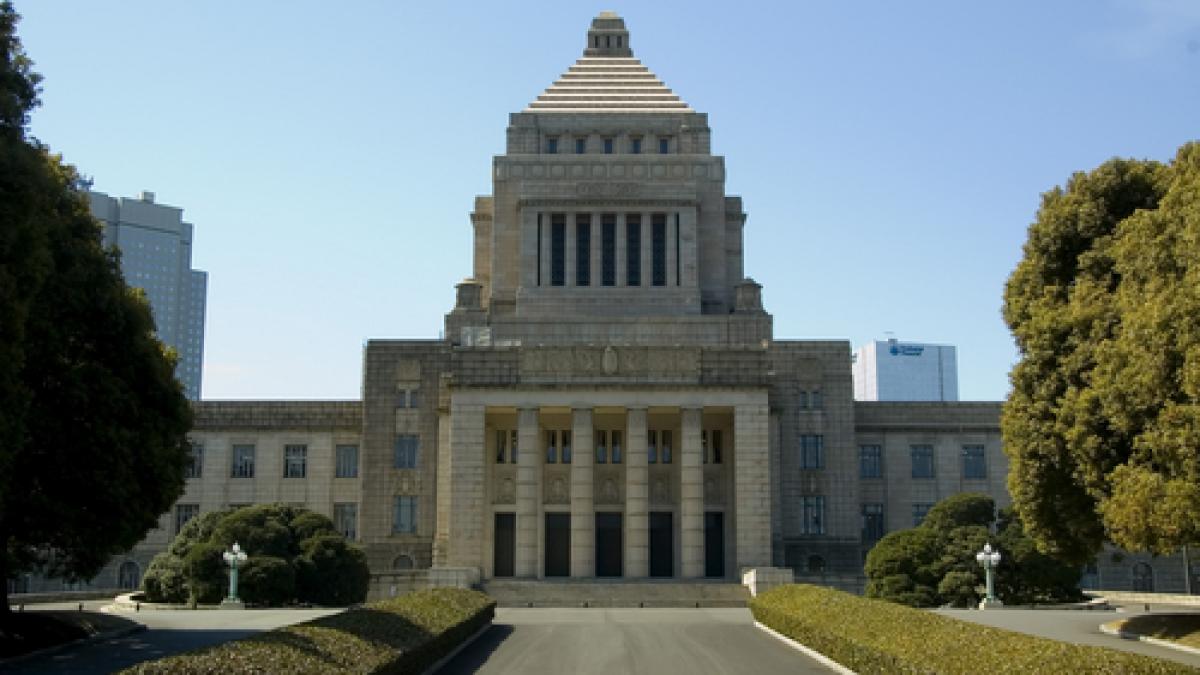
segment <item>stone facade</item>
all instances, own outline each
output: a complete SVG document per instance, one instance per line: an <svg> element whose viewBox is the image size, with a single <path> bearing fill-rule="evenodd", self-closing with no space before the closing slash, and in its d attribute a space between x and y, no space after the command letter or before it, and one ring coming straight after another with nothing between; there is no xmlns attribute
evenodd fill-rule
<svg viewBox="0 0 1200 675"><path fill-rule="evenodd" d="M790 566L800 578L858 588L865 553L882 533L913 526L930 504L959 491L983 491L1008 504L997 403L854 402L849 342L776 339L757 284L743 275L742 240L746 218L740 198L724 194L724 159L711 155L709 124L633 58L623 20L606 13L593 22L584 56L534 103L509 118L506 154L493 159L494 192L474 201L474 275L460 284L441 340L371 340L365 348L361 402L199 402L193 440L204 451L179 505L129 558L114 560L110 575L128 561L143 567L188 515L246 502L293 501L335 518L366 549L379 588L410 588L424 568L459 579L507 577L741 578L744 569ZM1123 586L1106 558L1107 586ZM239 466L247 451L255 453L252 473Z"/></svg>

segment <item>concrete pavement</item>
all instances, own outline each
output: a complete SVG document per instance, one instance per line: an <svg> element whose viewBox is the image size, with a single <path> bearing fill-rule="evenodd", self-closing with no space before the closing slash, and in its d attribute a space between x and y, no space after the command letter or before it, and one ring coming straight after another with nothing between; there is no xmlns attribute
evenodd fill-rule
<svg viewBox="0 0 1200 675"><path fill-rule="evenodd" d="M940 614L962 620L1061 641L1084 645L1105 647L1174 661L1200 669L1200 655L1192 654L1133 640L1128 640L1102 633L1099 629L1100 624L1134 616L1137 612L1062 610L1037 610L1006 608L993 610L940 609L935 611Z"/></svg>
<svg viewBox="0 0 1200 675"><path fill-rule="evenodd" d="M65 648L54 653L35 657L4 667L5 672L46 675L52 674L91 675L107 674L140 662L248 636L258 632L305 621L342 611L338 609L277 609L215 610L144 610L140 612L116 612L121 616L143 625L147 630L122 637L100 640ZM77 603L29 606L26 611L41 609L72 609ZM109 602L85 602L85 609L98 610Z"/></svg>
<svg viewBox="0 0 1200 675"><path fill-rule="evenodd" d="M525 675L573 673L583 674L650 673L695 675L736 673L781 674L830 673L828 669L754 627L750 611L744 608L683 609L643 609L499 608L492 628L439 671L444 675L471 673Z"/></svg>

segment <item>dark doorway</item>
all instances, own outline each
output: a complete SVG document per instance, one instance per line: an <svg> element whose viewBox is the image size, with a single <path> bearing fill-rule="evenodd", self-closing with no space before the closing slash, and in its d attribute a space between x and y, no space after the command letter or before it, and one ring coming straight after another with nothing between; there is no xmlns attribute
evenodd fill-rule
<svg viewBox="0 0 1200 675"><path fill-rule="evenodd" d="M596 563L596 577L621 577L623 573L622 566L623 553L622 520L622 513L595 513Z"/></svg>
<svg viewBox="0 0 1200 675"><path fill-rule="evenodd" d="M496 513L494 519L494 565L493 576L498 577L514 577L515 541L515 513Z"/></svg>
<svg viewBox="0 0 1200 675"><path fill-rule="evenodd" d="M705 577L725 577L725 554L723 516L723 512L705 512Z"/></svg>
<svg viewBox="0 0 1200 675"><path fill-rule="evenodd" d="M674 573L673 550L673 514L669 512L649 512L649 573L651 577L672 577Z"/></svg>
<svg viewBox="0 0 1200 675"><path fill-rule="evenodd" d="M570 575L570 514L562 513L546 513L545 518L544 576L549 577L565 577Z"/></svg>

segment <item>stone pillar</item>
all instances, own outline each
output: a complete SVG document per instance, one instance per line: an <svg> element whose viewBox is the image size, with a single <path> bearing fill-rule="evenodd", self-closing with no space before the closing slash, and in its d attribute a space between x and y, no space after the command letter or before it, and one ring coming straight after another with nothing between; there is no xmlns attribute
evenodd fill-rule
<svg viewBox="0 0 1200 675"><path fill-rule="evenodd" d="M652 255L652 214L644 211L641 215L642 222L641 229L641 286L648 287L652 285L653 260Z"/></svg>
<svg viewBox="0 0 1200 675"><path fill-rule="evenodd" d="M571 493L571 546L570 571L572 577L595 577L595 535L594 531L595 513L593 496L594 486L593 466L594 454L593 411L588 408L572 410L572 442L573 454L570 472Z"/></svg>
<svg viewBox="0 0 1200 675"><path fill-rule="evenodd" d="M576 245L577 241L576 234L577 222L576 213L566 213L564 217L565 226L564 249L564 284L567 288L576 286Z"/></svg>
<svg viewBox="0 0 1200 675"><path fill-rule="evenodd" d="M675 273L676 267L676 225L678 217L676 212L669 212L666 214L665 227L665 285L669 287L678 286L677 278Z"/></svg>
<svg viewBox="0 0 1200 675"><path fill-rule="evenodd" d="M627 578L643 578L649 576L648 543L648 507L649 503L647 449L647 409L643 408L628 408L627 414L625 446L626 478L625 503L624 571Z"/></svg>
<svg viewBox="0 0 1200 675"><path fill-rule="evenodd" d="M522 285L527 288L533 288L538 285L539 263L539 252L537 244L537 213L531 209L522 209L519 216L521 221L520 247L521 255L521 267L519 273ZM503 266L493 271L493 279L499 279Z"/></svg>
<svg viewBox="0 0 1200 675"><path fill-rule="evenodd" d="M515 575L519 577L536 577L538 569L538 553L539 511L541 472L541 457L538 412L537 408L520 408L518 412L518 458L516 474L516 530Z"/></svg>
<svg viewBox="0 0 1200 675"><path fill-rule="evenodd" d="M680 210L680 272L681 276L680 285L686 288L697 288L699 284L699 265L697 209L693 207Z"/></svg>
<svg viewBox="0 0 1200 675"><path fill-rule="evenodd" d="M540 237L540 264L539 271L540 285L546 287L551 286L551 236L550 213L537 213L534 217L536 233L534 237Z"/></svg>
<svg viewBox="0 0 1200 675"><path fill-rule="evenodd" d="M627 271L626 228L627 224L625 212L618 212L616 216L615 261L615 286L619 287L623 287L627 285Z"/></svg>
<svg viewBox="0 0 1200 675"><path fill-rule="evenodd" d="M733 450L734 496L736 543L736 568L741 569L748 567L763 567L771 565L771 524L770 491L764 488L769 484L769 410L765 391L759 403L736 406L734 416L734 445Z"/></svg>
<svg viewBox="0 0 1200 675"><path fill-rule="evenodd" d="M449 518L443 518L439 513L438 536L444 538L444 551L439 557L445 566L481 568L483 562L484 514L484 453L485 408L482 404L452 402L449 423L450 430L448 448L449 461L446 476L449 483Z"/></svg>
<svg viewBox="0 0 1200 675"><path fill-rule="evenodd" d="M599 287L603 285L602 259L603 235L603 227L599 210L590 213L591 222L590 241L591 247L589 252L590 258L591 277L590 282L592 287Z"/></svg>
<svg viewBox="0 0 1200 675"><path fill-rule="evenodd" d="M702 408L682 408L681 413L681 435L679 453L680 475L680 502L681 576L685 578L704 577L704 520L702 450Z"/></svg>

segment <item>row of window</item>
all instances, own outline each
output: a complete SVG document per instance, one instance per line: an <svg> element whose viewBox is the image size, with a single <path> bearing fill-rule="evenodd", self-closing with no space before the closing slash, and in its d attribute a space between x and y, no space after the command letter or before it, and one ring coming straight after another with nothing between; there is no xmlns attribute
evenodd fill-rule
<svg viewBox="0 0 1200 675"><path fill-rule="evenodd" d="M823 393L819 390L814 390L810 391L804 390L798 392L798 409L823 410Z"/></svg>
<svg viewBox="0 0 1200 675"><path fill-rule="evenodd" d="M800 508L801 512L800 535L825 535L825 498L821 495L808 495L801 497ZM881 539L886 532L884 513L884 505L880 503L865 503L861 504L862 541L872 543ZM912 527L918 527L934 504L918 502L912 504Z"/></svg>
<svg viewBox="0 0 1200 675"><path fill-rule="evenodd" d="M252 444L234 444L231 449L230 478L255 478L257 446ZM307 444L286 444L284 448L283 478L305 478L307 473ZM358 446L351 444L340 444L335 446L335 478L356 478L358 474ZM185 478L202 478L205 452L202 444L192 443L189 463L185 467Z"/></svg>
<svg viewBox="0 0 1200 675"><path fill-rule="evenodd" d="M575 213L573 219L575 240L574 251L568 252L566 242L568 229L566 213L549 213L549 279L544 279L542 270L545 215L540 212L537 216L538 273L537 285L567 286L566 264L567 256L572 254L575 265L573 285L579 287L597 286L616 287L617 275L617 213L599 213L599 278L595 280L592 268L592 213ZM649 215L650 237L650 286L666 286L668 282L667 254L669 213L653 213ZM642 213L625 213L624 219L625 286L635 287L643 285L642 250ZM672 214L675 263L673 285L680 285L680 259L679 214Z"/></svg>
<svg viewBox="0 0 1200 675"><path fill-rule="evenodd" d="M417 532L417 511L418 497L409 495L395 496L394 509L393 532L398 533L413 534ZM349 540L357 540L357 521L358 517L357 502L333 503L332 519L336 530ZM193 503L181 503L175 505L174 520L174 533L178 534L189 521L199 515L200 505ZM229 504L231 508L248 505Z"/></svg>
<svg viewBox="0 0 1200 675"><path fill-rule="evenodd" d="M546 136L546 154L559 154L564 152L564 144L569 141L565 137L555 136ZM643 154L647 145L642 136L630 136L626 147L628 154ZM611 136L602 136L598 148L603 154L614 154L617 146L616 138ZM586 154L589 149L589 140L587 136L572 136L574 154ZM657 143L658 154L671 154L672 136L657 136Z"/></svg>
<svg viewBox="0 0 1200 675"><path fill-rule="evenodd" d="M595 464L619 464L623 462L622 432L618 430L596 430L595 435ZM545 464L561 463L566 464L572 463L571 430L546 430L544 448ZM673 459L672 445L673 435L672 430L658 430L652 429L647 431L647 463L652 464L671 464ZM517 463L518 453L517 430L497 430L495 438L495 460L497 464ZM701 437L703 463L723 464L724 455L721 430L702 430Z"/></svg>
<svg viewBox="0 0 1200 675"><path fill-rule="evenodd" d="M970 480L982 480L987 478L987 466L985 446L980 444L962 445L962 478ZM936 478L934 447L927 444L910 445L911 478ZM860 445L859 450L859 458L860 478L882 478L884 470L882 445Z"/></svg>

